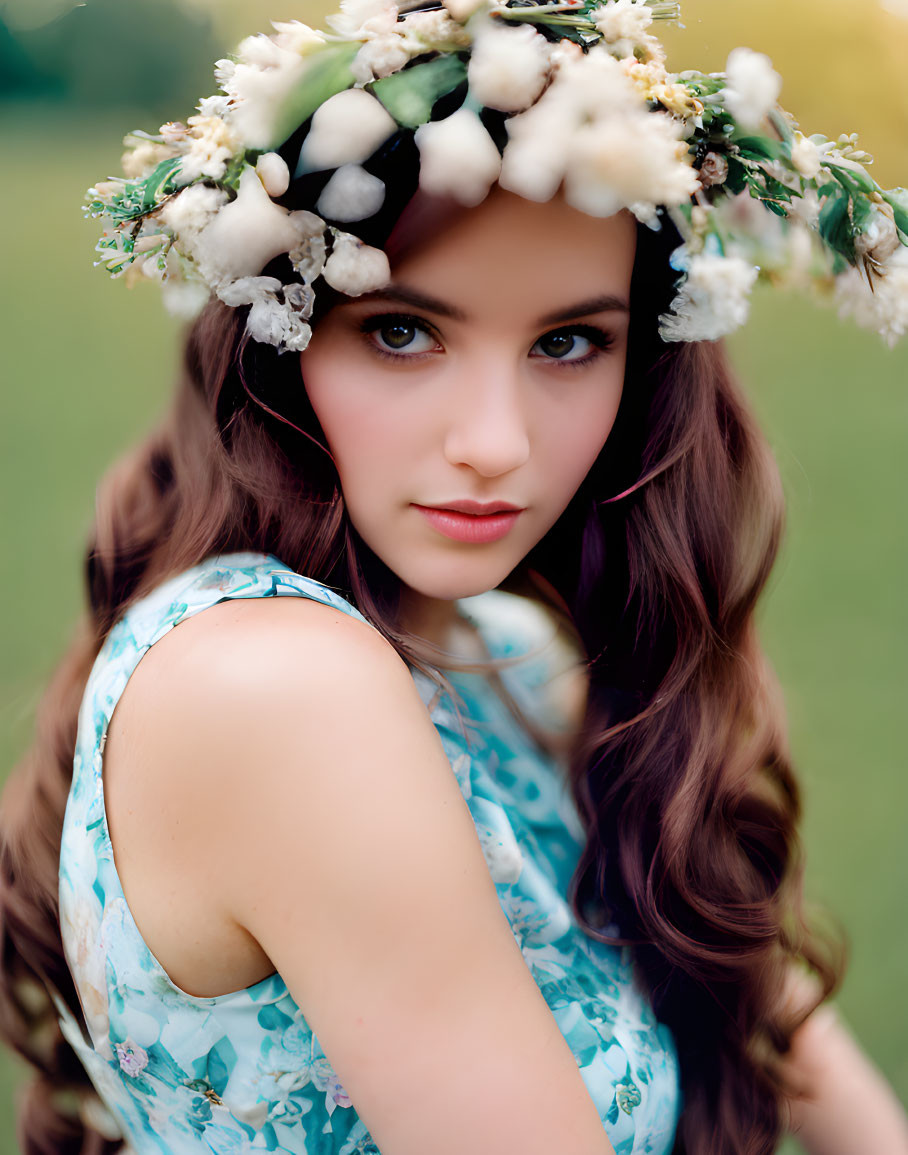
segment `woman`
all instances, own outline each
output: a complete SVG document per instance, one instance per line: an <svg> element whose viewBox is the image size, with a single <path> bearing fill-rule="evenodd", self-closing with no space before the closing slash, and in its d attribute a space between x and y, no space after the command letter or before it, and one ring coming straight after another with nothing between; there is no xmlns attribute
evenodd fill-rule
<svg viewBox="0 0 908 1155"><path fill-rule="evenodd" d="M904 1120L888 1093L819 1003L832 988L837 966L800 920L795 862L797 797L773 689L754 638L753 609L777 548L780 514L775 473L712 338L739 315L755 266L714 246L754 238L779 267L796 263L799 232L756 227L738 198L706 192L755 181L755 138L725 130L756 115L733 84L668 79L647 26L648 7L619 2L590 13L344 11L332 42L297 24L243 47L197 121L133 143L132 182L92 193L118 226L101 243L111 267L141 266L185 299L196 273L215 296L188 338L185 379L167 423L106 485L88 563L94 628L60 677L62 703L4 811L9 1031L56 1084L81 1082L63 1041L23 1030L37 977L114 1122L88 1096L54 1140L40 1140L39 1098L25 1127L35 1150L121 1135L139 1151L666 1151L770 1151L789 1122L814 1152L904 1149ZM837 151L831 162L848 197L849 244L884 281L902 206L863 190L858 163ZM766 108L789 169L761 169L766 204L818 187L820 146L785 133L772 96ZM528 599L543 598L559 613L581 663ZM556 164L558 128L575 118L576 149ZM614 140L643 146L637 169L615 162ZM559 749L569 751L573 805L558 779ZM858 1092L866 1105L858 1130L843 1104ZM558 40L566 29L589 36L586 54ZM711 268L723 287L703 305ZM488 593L506 580L524 597Z"/></svg>

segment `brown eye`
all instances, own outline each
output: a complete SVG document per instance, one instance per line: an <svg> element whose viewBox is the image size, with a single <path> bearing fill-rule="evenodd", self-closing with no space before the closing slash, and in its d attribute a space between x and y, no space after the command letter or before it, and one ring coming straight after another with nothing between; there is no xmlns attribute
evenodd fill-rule
<svg viewBox="0 0 908 1155"><path fill-rule="evenodd" d="M376 331L386 345L390 348L396 350L401 350L412 344L418 331L415 326L404 324L393 324Z"/></svg>
<svg viewBox="0 0 908 1155"><path fill-rule="evenodd" d="M562 330L547 334L538 340L534 346L531 355L542 358L567 362L584 361L600 343L577 331Z"/></svg>
<svg viewBox="0 0 908 1155"><path fill-rule="evenodd" d="M435 337L421 324L414 318L392 315L367 319L362 328L377 351L383 354L407 356L427 353L437 349L438 343Z"/></svg>

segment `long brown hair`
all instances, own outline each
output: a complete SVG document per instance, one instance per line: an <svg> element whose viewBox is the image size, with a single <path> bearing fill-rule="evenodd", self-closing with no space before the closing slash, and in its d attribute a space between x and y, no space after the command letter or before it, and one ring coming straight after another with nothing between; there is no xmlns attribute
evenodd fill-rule
<svg viewBox="0 0 908 1155"><path fill-rule="evenodd" d="M666 262L643 230L632 290L632 324L625 395L608 444L562 518L524 563L521 575L565 605L589 660L589 705L572 761L571 782L588 832L571 899L588 933L630 943L659 1017L674 1029L680 1053L684 1107L676 1149L689 1155L765 1154L774 1150L782 1128L782 1061L794 1030L813 1005L785 1006L782 997L794 968L807 967L817 978L812 1005L830 993L840 968L834 952L807 928L801 910L797 787L789 765L781 705L754 631L754 610L779 546L783 508L776 470L717 345L663 346L654 328L670 287ZM38 1072L20 1115L21 1146L26 1153L114 1150L73 1106L90 1094L84 1074L57 1029L48 993L56 991L79 1016L78 998L63 958L57 909L57 873L63 814L71 777L77 709L90 666L111 627L133 601L167 577L219 552L258 549L346 593L407 659L419 661L418 645L397 627L399 582L358 538L346 515L334 468L293 359L242 339L243 313L213 304L189 333L182 384L164 424L105 478L86 564L91 611L82 635L59 672L38 719L36 742L8 786L2 808L0 1031Z"/></svg>

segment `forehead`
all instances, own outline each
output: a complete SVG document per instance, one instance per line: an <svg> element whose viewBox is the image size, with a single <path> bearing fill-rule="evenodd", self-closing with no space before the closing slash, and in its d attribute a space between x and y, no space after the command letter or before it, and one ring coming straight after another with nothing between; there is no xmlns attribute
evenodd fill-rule
<svg viewBox="0 0 908 1155"><path fill-rule="evenodd" d="M465 208L418 195L402 216L387 245L393 280L451 303L465 313L521 314L542 315L570 302L608 295L628 299L636 247L636 225L629 212L598 220L573 209L560 197L540 205L497 188L476 208Z"/></svg>

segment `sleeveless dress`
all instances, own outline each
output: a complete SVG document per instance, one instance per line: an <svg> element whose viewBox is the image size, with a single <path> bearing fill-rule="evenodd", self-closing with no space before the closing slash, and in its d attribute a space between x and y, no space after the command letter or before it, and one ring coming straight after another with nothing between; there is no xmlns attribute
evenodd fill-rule
<svg viewBox="0 0 908 1155"><path fill-rule="evenodd" d="M132 607L109 635L89 678L81 709L72 784L61 841L60 908L64 948L82 1005L87 1031L58 1003L64 1033L78 1054L124 1140L138 1153L237 1155L261 1151L333 1155L376 1155L378 1151L303 1014L277 973L249 988L211 998L190 996L175 985L149 950L132 918L118 877L104 810L102 759L109 720L131 673L147 650L179 622L226 599L289 596L310 598L358 618L362 615L334 591L288 569L273 557L250 553L221 556L167 582ZM564 898L582 845L582 829L555 761L539 749L482 675L454 673L449 678L460 698L459 712L425 675L414 674L473 819L504 912L528 965L573 1053L617 1155L669 1155L681 1106L677 1059L671 1032L659 1023L634 981L628 952L597 943L581 932ZM547 684L552 674L552 629L541 610L522 599L494 591L459 603L494 658L529 655L500 674L519 707L530 717L545 718Z"/></svg>

